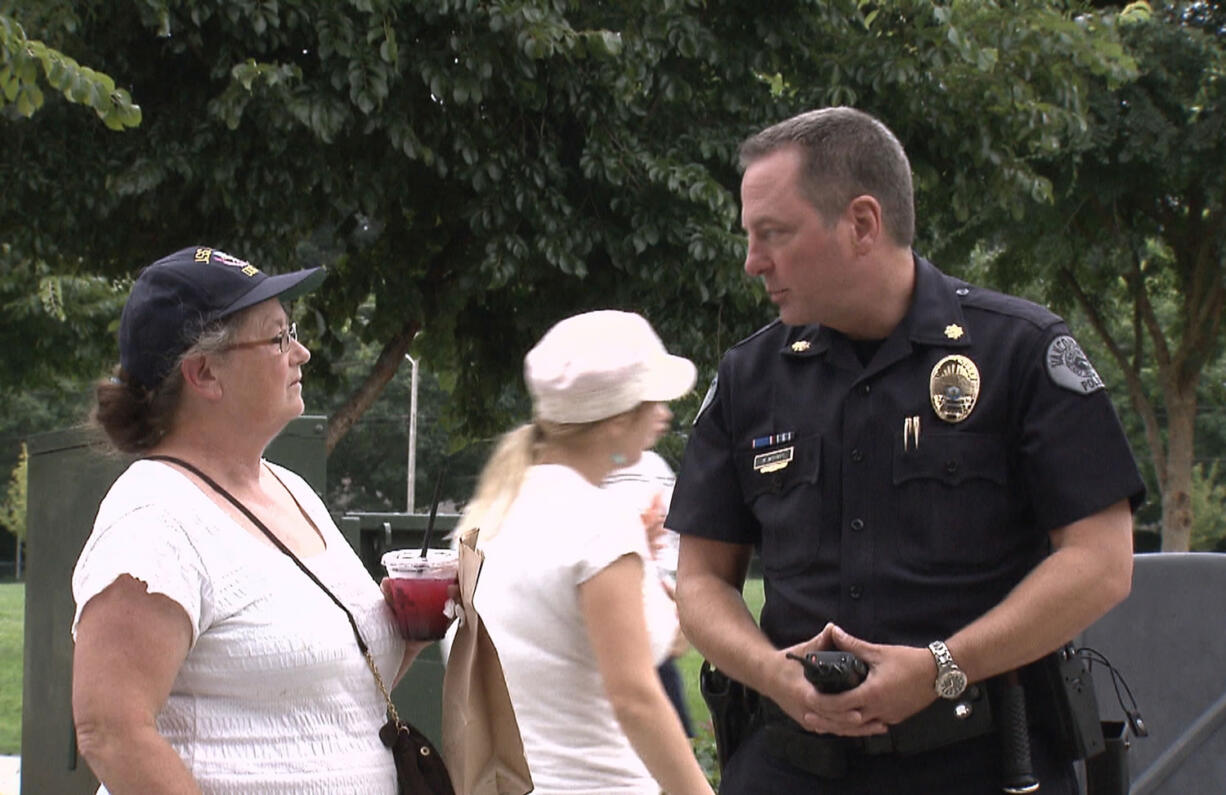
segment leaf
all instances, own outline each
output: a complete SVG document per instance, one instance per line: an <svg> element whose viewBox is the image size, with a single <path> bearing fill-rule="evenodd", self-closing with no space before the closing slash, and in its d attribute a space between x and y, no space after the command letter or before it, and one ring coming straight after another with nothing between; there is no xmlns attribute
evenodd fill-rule
<svg viewBox="0 0 1226 795"><path fill-rule="evenodd" d="M18 113L28 118L31 117L40 104L35 102L32 94L33 86L28 86L18 94L15 103Z"/></svg>
<svg viewBox="0 0 1226 795"><path fill-rule="evenodd" d="M4 97L7 102L14 102L20 87L20 82L6 66L4 71L0 72L0 87L2 87Z"/></svg>

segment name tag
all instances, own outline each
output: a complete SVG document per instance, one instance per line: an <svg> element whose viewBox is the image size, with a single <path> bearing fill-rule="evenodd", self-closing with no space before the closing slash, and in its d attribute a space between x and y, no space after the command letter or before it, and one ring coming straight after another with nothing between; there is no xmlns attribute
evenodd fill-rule
<svg viewBox="0 0 1226 795"><path fill-rule="evenodd" d="M794 447L789 447L756 455L753 462L753 469L762 474L778 471L788 466L794 457Z"/></svg>

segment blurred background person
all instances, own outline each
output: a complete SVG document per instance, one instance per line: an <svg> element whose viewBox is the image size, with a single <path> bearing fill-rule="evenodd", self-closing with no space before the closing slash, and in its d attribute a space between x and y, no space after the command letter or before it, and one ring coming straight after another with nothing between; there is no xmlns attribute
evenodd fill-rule
<svg viewBox="0 0 1226 795"><path fill-rule="evenodd" d="M106 495L73 574L74 616L73 711L79 748L106 793L397 793L392 753L377 738L386 707L345 613L251 520L204 479L179 463L137 459ZM159 260L141 272L124 307L119 330L120 365L114 378L99 383L94 417L117 450L142 456L170 456L199 470L241 502L345 605L391 687L421 647L401 641L382 594L307 483L297 475L262 458L264 449L302 410L302 369L310 357L281 303L317 287L325 275L321 267L275 276L215 249L193 246Z"/></svg>
<svg viewBox="0 0 1226 795"><path fill-rule="evenodd" d="M631 465L656 441L668 411L662 404L690 391L696 375L692 362L669 354L647 322L633 312L597 311L568 318L555 325L525 357L525 378L533 403L533 421L505 435L481 474L475 496L460 519L459 530L480 527L478 545L486 558L474 602L498 649L537 793L711 793L710 788L656 672L678 633L675 609L654 569L642 519L628 503L600 487L615 468Z"/></svg>
<svg viewBox="0 0 1226 795"><path fill-rule="evenodd" d="M675 611L675 587L679 542L679 534L664 527L676 475L666 461L652 449L644 451L638 462L615 470L605 480L602 487L626 501L640 514L647 535L655 572L673 601L669 608ZM658 667L662 683L677 712L687 736L692 738L694 734L686 700L683 680L676 660L688 649L688 643L679 628L668 656ZM658 404L656 431L652 446L668 431L672 413L664 404Z"/></svg>

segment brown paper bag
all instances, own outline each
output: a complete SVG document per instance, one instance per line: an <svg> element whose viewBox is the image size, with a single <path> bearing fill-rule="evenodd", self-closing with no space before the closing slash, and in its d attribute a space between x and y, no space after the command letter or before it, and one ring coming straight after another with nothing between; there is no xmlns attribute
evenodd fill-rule
<svg viewBox="0 0 1226 795"><path fill-rule="evenodd" d="M473 599L484 557L476 548L477 531L475 527L462 535L459 546L459 582L463 615L451 645L443 681L442 749L457 795L526 795L533 787L517 722L509 696L497 651L473 604Z"/></svg>

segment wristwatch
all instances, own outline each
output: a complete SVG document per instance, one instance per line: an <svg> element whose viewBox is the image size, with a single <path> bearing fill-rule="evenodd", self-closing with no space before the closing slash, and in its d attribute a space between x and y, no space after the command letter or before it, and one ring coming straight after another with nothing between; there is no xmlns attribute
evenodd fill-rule
<svg viewBox="0 0 1226 795"><path fill-rule="evenodd" d="M966 674L958 667L945 643L939 640L929 643L928 648L934 657L937 665L937 673L934 683L934 690L939 697L950 699L958 698L966 689L968 682Z"/></svg>

